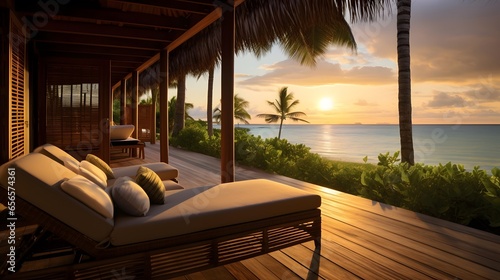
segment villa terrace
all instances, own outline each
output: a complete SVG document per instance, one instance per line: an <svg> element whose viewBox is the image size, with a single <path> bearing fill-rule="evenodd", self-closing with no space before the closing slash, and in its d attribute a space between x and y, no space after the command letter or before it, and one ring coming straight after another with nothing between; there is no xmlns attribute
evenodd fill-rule
<svg viewBox="0 0 500 280"><path fill-rule="evenodd" d="M283 183L314 193L320 194L322 198L322 245L319 259L314 256L314 246L311 242L295 246L269 254L216 268L180 277L177 279L435 279L500 279L500 236L402 209L293 179L241 166L236 167L237 180L264 178ZM179 169L179 183L186 188L203 185L216 184L220 181L218 168L220 160L204 155L178 149L170 148L170 163ZM112 159L112 166L121 166L143 162L141 159L131 159L121 154L113 154ZM159 145L146 145L146 162L158 162Z"/></svg>

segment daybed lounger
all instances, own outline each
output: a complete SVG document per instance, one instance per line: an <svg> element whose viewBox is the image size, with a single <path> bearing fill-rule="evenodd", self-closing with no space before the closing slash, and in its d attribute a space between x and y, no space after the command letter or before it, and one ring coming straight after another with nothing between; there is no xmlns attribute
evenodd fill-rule
<svg viewBox="0 0 500 280"><path fill-rule="evenodd" d="M190 189L165 191L164 204L152 205L146 215L141 217L130 216L118 210L110 211L106 203L86 204L68 194L65 186L80 177L69 169L42 154L32 153L0 166L0 191L1 203L8 205L8 168L15 170L16 214L21 216L39 225L38 233L50 232L71 244L75 251L75 255L82 254L76 263L59 267L6 275L7 278L19 279L34 277L38 279L105 279L114 277L113 273L143 279L165 279L256 256L308 241L314 240L319 250L321 232L319 207L321 203L320 197L286 185L266 180L251 180ZM34 240L43 240L37 234Z"/></svg>

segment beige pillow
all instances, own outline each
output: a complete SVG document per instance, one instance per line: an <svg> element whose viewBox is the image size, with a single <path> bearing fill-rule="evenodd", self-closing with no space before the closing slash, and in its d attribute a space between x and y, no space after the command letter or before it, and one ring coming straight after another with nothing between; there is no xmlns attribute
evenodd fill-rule
<svg viewBox="0 0 500 280"><path fill-rule="evenodd" d="M90 180L96 184L103 189L106 189L107 185L107 177L105 173L97 167L91 163L85 160L82 160L80 164L80 170L79 174Z"/></svg>
<svg viewBox="0 0 500 280"><path fill-rule="evenodd" d="M71 170L72 171L77 174L79 174L80 166L80 162L76 161L68 160L63 159L64 162L64 166Z"/></svg>
<svg viewBox="0 0 500 280"><path fill-rule="evenodd" d="M137 216L145 216L150 208L150 201L148 196L144 190L136 183L132 179L128 177L121 177L116 180L114 185L111 188L111 193L113 200L114 204L120 209L126 213L130 215Z"/></svg>
<svg viewBox="0 0 500 280"><path fill-rule="evenodd" d="M92 154L87 154L86 159L89 162L93 164L100 169L106 174L108 180L110 179L114 179L115 177L113 171L109 165L104 161L98 157Z"/></svg>
<svg viewBox="0 0 500 280"><path fill-rule="evenodd" d="M165 191L165 187L162 181L158 175L153 171L146 167L142 166L137 170L136 183L142 187L147 194L152 204L164 204Z"/></svg>
<svg viewBox="0 0 500 280"><path fill-rule="evenodd" d="M61 188L67 193L87 206L92 209L106 218L113 218L113 204L108 194L94 183L81 175L77 175L61 184Z"/></svg>

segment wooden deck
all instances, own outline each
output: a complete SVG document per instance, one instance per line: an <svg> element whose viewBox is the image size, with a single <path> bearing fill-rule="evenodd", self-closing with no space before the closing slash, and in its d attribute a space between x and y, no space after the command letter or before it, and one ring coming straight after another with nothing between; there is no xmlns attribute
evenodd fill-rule
<svg viewBox="0 0 500 280"><path fill-rule="evenodd" d="M265 173L254 169L236 166L236 180L264 178L284 183L322 196L322 245L319 259L314 257L312 242L292 247L266 255L232 264L184 276L177 279L500 279L500 236L495 235L427 216L282 176ZM172 148L170 152L169 163L180 170L179 183L186 188L220 183L220 163L218 159L195 153ZM114 156L112 162L112 167L159 161L159 144L153 145L146 143L146 160Z"/></svg>

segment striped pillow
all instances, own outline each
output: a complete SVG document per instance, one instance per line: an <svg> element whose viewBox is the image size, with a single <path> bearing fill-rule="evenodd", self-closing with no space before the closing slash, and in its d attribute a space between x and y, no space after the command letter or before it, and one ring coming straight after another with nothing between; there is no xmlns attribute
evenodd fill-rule
<svg viewBox="0 0 500 280"><path fill-rule="evenodd" d="M146 167L142 166L137 170L136 183L142 187L148 196L152 204L164 204L165 187L162 181L158 175L153 171Z"/></svg>
<svg viewBox="0 0 500 280"><path fill-rule="evenodd" d="M115 177L113 171L109 165L104 161L98 157L92 154L87 154L86 159L86 160L94 165L103 171L106 175L108 180L116 178Z"/></svg>

